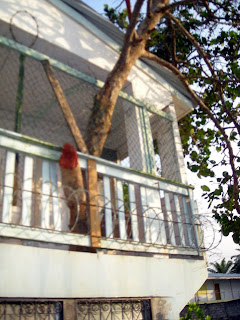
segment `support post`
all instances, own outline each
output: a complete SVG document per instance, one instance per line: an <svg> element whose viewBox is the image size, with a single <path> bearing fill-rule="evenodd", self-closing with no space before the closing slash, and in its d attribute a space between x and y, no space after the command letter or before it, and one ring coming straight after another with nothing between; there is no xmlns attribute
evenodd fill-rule
<svg viewBox="0 0 240 320"><path fill-rule="evenodd" d="M89 222L90 228L91 246L94 247L101 247L101 234L100 217L98 207L98 203L97 178L96 161L91 159L88 159L88 179L89 201Z"/></svg>
<svg viewBox="0 0 240 320"><path fill-rule="evenodd" d="M84 141L81 133L77 125L74 117L67 101L63 91L58 80L55 75L53 69L48 60L43 60L42 63L44 69L50 84L51 85L56 97L59 104L61 108L68 125L70 129L74 139L76 142L77 146L81 152L88 154L88 150Z"/></svg>
<svg viewBox="0 0 240 320"><path fill-rule="evenodd" d="M75 301L73 300L63 300L63 320L71 320L76 319L76 308Z"/></svg>
<svg viewBox="0 0 240 320"><path fill-rule="evenodd" d="M172 104L163 110L166 112L174 119L170 121L164 118L159 118L157 125L157 138L159 153L161 161L162 176L169 179L187 184L187 179L182 148L181 140L178 125L175 109L174 105Z"/></svg>
<svg viewBox="0 0 240 320"><path fill-rule="evenodd" d="M130 161L130 167L134 169L150 173L155 173L154 155L152 138L150 126L149 118L147 110L143 107L138 107L133 105L124 108L125 114L124 113L126 132L128 149L128 153Z"/></svg>

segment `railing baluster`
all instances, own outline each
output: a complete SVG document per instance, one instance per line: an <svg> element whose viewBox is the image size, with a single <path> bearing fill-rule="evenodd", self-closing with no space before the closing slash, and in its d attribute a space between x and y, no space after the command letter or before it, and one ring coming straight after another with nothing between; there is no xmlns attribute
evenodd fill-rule
<svg viewBox="0 0 240 320"><path fill-rule="evenodd" d="M195 248L195 240L193 227L191 215L189 213L189 208L188 206L186 197L183 197L183 204L185 217L187 232L189 244L192 248L193 245Z"/></svg>
<svg viewBox="0 0 240 320"><path fill-rule="evenodd" d="M45 160L43 160L42 165L42 195L41 199L42 203L41 214L41 227L49 229L50 227L50 205L49 201L50 185L50 174L49 161Z"/></svg>
<svg viewBox="0 0 240 320"><path fill-rule="evenodd" d="M91 203L88 209L90 224L90 236L86 234L81 234L82 238L76 235L76 243L80 242L93 247L99 247L102 243L106 248L136 251L165 252L165 249L175 247L173 252L185 254L191 250L195 255L199 253L198 249L200 236L197 229L193 214L192 196L191 191L187 186L175 184L156 177L149 177L137 172L119 166L101 159L91 159L86 155L80 155L82 165L84 169L88 168L87 180ZM1 194L2 198L1 221L7 224L19 223L25 226L23 230L32 230L40 227L48 229L52 228L56 230L46 230L41 232L55 232L60 237L59 231L69 231L68 224L68 208L64 199L59 168L57 162L60 152L40 143L33 153L31 141L29 143L30 148L23 150L22 137L17 138L6 135L2 141L0 136L1 148L5 148L1 154ZM105 215L105 232L101 233L99 217L99 193L97 189L100 180L103 187L101 208ZM19 166L18 170L20 177L18 184L13 181L16 173L16 153L19 153ZM19 190L14 203L14 190ZM16 152L8 151L9 147ZM116 218L112 216L116 212ZM19 219L21 211L21 222ZM67 236L71 238L70 232ZM26 228L30 226L34 228Z"/></svg>
<svg viewBox="0 0 240 320"><path fill-rule="evenodd" d="M22 203L22 212L21 223L26 226L30 226L31 224L32 204L32 194L33 174L33 167L34 161L33 163L33 158L26 156L25 155L24 164L24 171L23 182Z"/></svg>
<svg viewBox="0 0 240 320"><path fill-rule="evenodd" d="M110 180L109 177L105 176L103 176L104 195L105 216L105 227L106 237L114 238L113 237L113 228L112 217L111 198Z"/></svg>
<svg viewBox="0 0 240 320"><path fill-rule="evenodd" d="M189 239L187 226L186 215L186 203L184 206L184 197L182 195L178 195L179 202L181 214L181 220L183 232L183 237L182 244L187 247L189 247Z"/></svg>
<svg viewBox="0 0 240 320"><path fill-rule="evenodd" d="M132 236L134 241L139 241L138 223L137 212L135 197L135 193L134 186L133 184L129 184L129 202L130 206L131 224Z"/></svg>
<svg viewBox="0 0 240 320"><path fill-rule="evenodd" d="M185 246L184 231L181 216L181 212L180 208L179 199L177 195L174 195L174 201L176 212L176 221L180 239L179 240L179 245L181 245Z"/></svg>
<svg viewBox="0 0 240 320"><path fill-rule="evenodd" d="M125 212L123 194L123 185L121 180L117 180L117 208L118 214L119 230L120 238L124 240L128 239L127 238L126 225L125 216Z"/></svg>
<svg viewBox="0 0 240 320"><path fill-rule="evenodd" d="M178 220L176 209L175 197L173 193L169 193L170 205L171 215L173 224L173 228L175 241L175 245L178 246L179 246L181 242L180 239L180 233L179 229Z"/></svg>
<svg viewBox="0 0 240 320"><path fill-rule="evenodd" d="M167 218L168 222L169 234L169 240L172 245L176 245L176 241L175 237L173 221L172 216L170 201L169 193L165 192L165 202Z"/></svg>
<svg viewBox="0 0 240 320"><path fill-rule="evenodd" d="M150 208L148 209L149 213L148 215L149 219L151 219L150 223L151 239L150 239L152 243L166 244L167 242L165 226L163 213L161 207L161 203L159 190L153 189L147 189L146 191L148 207Z"/></svg>
<svg viewBox="0 0 240 320"><path fill-rule="evenodd" d="M148 211L147 200L146 189L145 187L141 187L140 190L142 206L143 216L144 225L145 241L148 243L150 243L150 220L148 218Z"/></svg>
<svg viewBox="0 0 240 320"><path fill-rule="evenodd" d="M4 183L3 198L2 218L2 222L7 223L11 223L12 202L13 198L14 175L15 166L16 154L13 152L8 151L7 153L6 160L5 179Z"/></svg>
<svg viewBox="0 0 240 320"><path fill-rule="evenodd" d="M53 226L55 230L62 230L61 215L59 208L58 190L57 187L57 170L56 163L52 162L49 165L50 172L51 190L52 202L52 206L53 222Z"/></svg>
<svg viewBox="0 0 240 320"><path fill-rule="evenodd" d="M58 208L61 221L61 230L64 231L69 231L69 210L67 206L67 201L66 203L65 197L62 186L61 175L61 173L59 165L56 165L57 182L58 194Z"/></svg>

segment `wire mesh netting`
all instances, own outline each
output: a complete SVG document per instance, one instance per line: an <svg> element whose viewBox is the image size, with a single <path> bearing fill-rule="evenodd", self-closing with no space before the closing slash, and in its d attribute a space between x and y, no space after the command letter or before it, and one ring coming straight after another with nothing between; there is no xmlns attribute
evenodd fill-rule
<svg viewBox="0 0 240 320"><path fill-rule="evenodd" d="M49 82L41 62L8 48L0 46L0 55L0 128L18 132L31 137L60 146L67 142L75 145L75 142ZM101 157L141 171L156 173L170 179L179 180L176 163L174 158L175 150L172 126L172 122L160 116L157 108L152 108L151 112L146 108L137 106L123 98L119 98L113 113L111 130L105 143ZM100 89L88 82L55 68L54 72L61 86L84 140L87 141L87 127L92 110L95 96ZM168 163L168 170L160 168L163 161Z"/></svg>
<svg viewBox="0 0 240 320"><path fill-rule="evenodd" d="M83 191L94 201L89 201L85 210L85 218L81 217L81 206L77 194L79 190L73 190L73 195L76 195L76 212L72 213L69 204L69 200L64 194L60 170L57 161L46 160L18 149L10 150L6 145L0 148L0 219L3 223L20 225L66 232L73 232L89 235L96 226L89 223L91 207L96 207L99 220L100 237L105 238L105 248L111 247L110 239L119 239L121 243L120 249L133 250L129 243L154 245L158 247L169 246L173 249L177 247L198 249L197 228L200 222L193 217L188 189L180 191L171 184L165 186L165 190L161 189L159 180L148 181L146 177L140 178L139 173L131 170L125 170L125 175L123 168L109 163L114 162L137 170L156 174L176 181L180 181L174 133L173 121L168 117L163 115L158 109L143 103L134 103L119 97L113 114L111 130L105 143L101 157L112 162L104 162L104 166L97 168L97 195L92 197L87 185L88 176L87 167L82 167L84 182ZM0 128L19 133L60 147L67 142L76 145L41 62L6 47L0 46ZM93 110L94 98L100 88L87 81L84 77L80 78L54 67L54 73L62 89L83 137L87 142L88 123ZM14 143L14 136L9 135ZM141 250L149 250L146 246Z"/></svg>

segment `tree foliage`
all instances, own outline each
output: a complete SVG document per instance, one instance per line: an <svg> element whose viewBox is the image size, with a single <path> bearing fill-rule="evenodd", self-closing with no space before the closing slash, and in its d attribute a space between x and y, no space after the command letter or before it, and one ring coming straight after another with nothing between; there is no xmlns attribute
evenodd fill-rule
<svg viewBox="0 0 240 320"><path fill-rule="evenodd" d="M200 306L199 304L195 303L189 303L187 311L185 315L181 317L180 316L180 320L189 320L193 319L202 320L211 320L211 316L207 315L205 318L203 311Z"/></svg>
<svg viewBox="0 0 240 320"><path fill-rule="evenodd" d="M239 33L240 29L240 1L218 0L211 0L175 1L165 2L148 0L146 12L140 11L135 25L139 26L151 16L152 10L157 7L162 14L159 20L151 30L145 43L145 49L139 57L148 58L168 68L178 77L194 99L196 104L193 113L181 120L179 124L184 152L191 159L188 163L189 169L196 173L199 178L210 177L212 183L208 185L203 185L204 197L209 203L209 207L213 208L213 215L221 225L222 233L226 236L232 232L234 241L240 245L240 205L239 192L240 158L239 154L240 140L240 99L240 67L239 63L240 51ZM128 32L132 25L128 21L129 10L118 11L105 5L105 11L110 20Z"/></svg>
<svg viewBox="0 0 240 320"><path fill-rule="evenodd" d="M209 268L208 267L208 271L212 273L232 273L232 270L234 265L233 261L230 260L226 262L225 257L220 263L216 262L212 263L209 264L213 267Z"/></svg>
<svg viewBox="0 0 240 320"><path fill-rule="evenodd" d="M235 255L230 258L233 259L233 264L232 273L240 273L240 254L236 255ZM239 248L238 251L240 251Z"/></svg>

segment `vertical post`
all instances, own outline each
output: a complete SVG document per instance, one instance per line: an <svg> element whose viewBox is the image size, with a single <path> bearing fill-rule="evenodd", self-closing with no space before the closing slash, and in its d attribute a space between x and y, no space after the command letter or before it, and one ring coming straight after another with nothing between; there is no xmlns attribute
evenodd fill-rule
<svg viewBox="0 0 240 320"><path fill-rule="evenodd" d="M117 186L116 184L117 192L117 206L119 225L119 233L120 239L122 239L126 240L127 238L126 224L125 215L124 201L123 194L123 185L121 180L117 180Z"/></svg>
<svg viewBox="0 0 240 320"><path fill-rule="evenodd" d="M188 207L190 219L190 222L192 226L192 233L191 231L192 237L192 241L195 246L198 253L200 256L200 246L199 239L198 235L197 228L194 223L194 209L193 194L193 190L189 188L188 189L189 200Z"/></svg>
<svg viewBox="0 0 240 320"><path fill-rule="evenodd" d="M172 121L163 118L159 118L157 126L157 139L160 158L161 160L162 176L169 179L181 182L187 184L187 179L182 148L181 140L178 125L174 104L170 104L165 110L171 117Z"/></svg>
<svg viewBox="0 0 240 320"><path fill-rule="evenodd" d="M49 82L57 99L59 106L60 106L67 123L71 131L73 137L76 143L78 148L81 152L88 153L88 150L85 143L81 133L78 127L73 114L67 101L63 91L59 82L54 73L53 69L48 60L45 60L41 61Z"/></svg>
<svg viewBox="0 0 240 320"><path fill-rule="evenodd" d="M6 157L5 182L4 180L4 184L3 194L2 215L2 222L5 223L11 223L12 215L11 216L12 206L14 179L14 173L16 154L13 152L8 151Z"/></svg>
<svg viewBox="0 0 240 320"><path fill-rule="evenodd" d="M42 165L42 189L41 206L42 204L41 211L41 227L44 228L49 229L50 227L50 164L48 160L43 160Z"/></svg>
<svg viewBox="0 0 240 320"><path fill-rule="evenodd" d="M63 320L71 320L76 319L76 305L74 300L63 300Z"/></svg>
<svg viewBox="0 0 240 320"><path fill-rule="evenodd" d="M128 149L128 153L130 160L130 164L131 168L150 173L154 173L154 157L153 144L149 118L147 110L143 107L132 106L124 107L125 114L124 115L126 132Z"/></svg>
<svg viewBox="0 0 240 320"><path fill-rule="evenodd" d="M25 155L24 168L23 191L22 194L22 216L21 218L22 224L26 226L30 226L31 224L32 204L32 195L33 175L33 164L34 166L33 158L26 156Z"/></svg>
<svg viewBox="0 0 240 320"><path fill-rule="evenodd" d="M18 85L16 99L15 123L15 129L14 127L15 132L20 133L21 129L22 112L23 106L23 99L24 79L24 64L26 56L21 53L20 52L19 59L19 66L18 81ZM19 157L19 153L16 153L16 157L14 173L14 184L13 189L14 187L13 205L16 206L17 204L18 194L18 190L19 186L18 185Z"/></svg>
<svg viewBox="0 0 240 320"><path fill-rule="evenodd" d="M34 205L33 214L33 226L36 227L41 227L41 217L42 203L41 198L42 188L41 184L42 186L41 178L42 180L42 164L43 160L40 158L36 157L33 171L33 182L34 180L33 189L34 193L33 194L33 201Z"/></svg>
<svg viewBox="0 0 240 320"><path fill-rule="evenodd" d="M97 208L98 206L98 201L97 182L97 178L96 161L91 159L88 159L88 179L89 201L89 221L90 229L91 243L92 247L101 247L101 235L100 218L99 213Z"/></svg>
<svg viewBox="0 0 240 320"><path fill-rule="evenodd" d="M15 132L20 132L21 126L22 109L23 105L23 96L24 78L24 66L25 56L22 54L20 54L19 57L19 67L18 82L18 86L16 100L16 104L15 123Z"/></svg>
<svg viewBox="0 0 240 320"><path fill-rule="evenodd" d="M152 133L151 131L151 127L149 119L149 115L146 109L146 106L141 107L143 108L139 108L140 115L141 121L141 126L144 144L145 152L145 160L147 168L146 172L153 174L154 174L156 170L155 169L154 150Z"/></svg>

